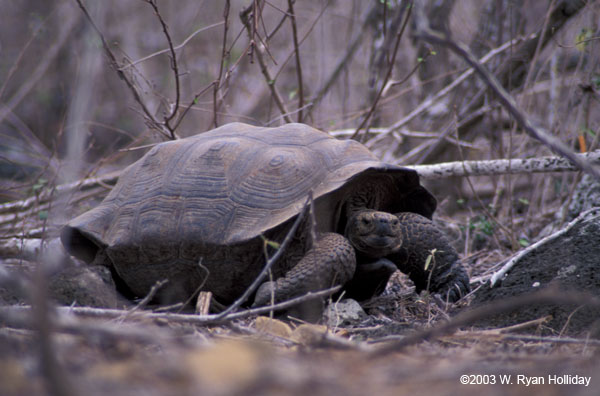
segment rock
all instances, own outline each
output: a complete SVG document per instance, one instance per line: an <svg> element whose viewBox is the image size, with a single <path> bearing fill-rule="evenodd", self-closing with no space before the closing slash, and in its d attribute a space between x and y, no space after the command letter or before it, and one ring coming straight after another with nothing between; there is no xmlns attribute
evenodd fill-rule
<svg viewBox="0 0 600 396"><path fill-rule="evenodd" d="M565 223L572 221L582 213L596 207L600 207L600 183L591 176L586 174L577 185L569 202L563 205L556 213L552 222L545 227L540 233L539 237L542 238L550 235Z"/></svg>
<svg viewBox="0 0 600 396"><path fill-rule="evenodd" d="M519 258L501 281L493 287L483 286L476 294L472 306L504 299L508 297L521 295L552 286L561 291L571 290L581 292L587 292L596 296L600 295L600 209L593 209L583 213L566 227L552 236L534 245ZM600 318L600 310L583 307L569 306L541 305L528 307L515 312L495 316L477 324L487 327L499 327L511 325L551 315L552 319L544 324L554 332L564 334L579 334L593 328L592 324Z"/></svg>
<svg viewBox="0 0 600 396"><path fill-rule="evenodd" d="M586 174L582 178L576 187L569 205L568 206L566 217L566 221L570 221L576 218L582 213L595 207L600 207L600 183L590 175Z"/></svg>
<svg viewBox="0 0 600 396"><path fill-rule="evenodd" d="M367 318L367 315L358 302L352 299L345 299L335 303L329 304L326 309L324 315L325 321L331 328L355 325L361 322Z"/></svg>
<svg viewBox="0 0 600 396"><path fill-rule="evenodd" d="M119 304L119 298L115 286L108 268L99 266L75 266L73 267L67 267L57 274L51 276L48 282L48 291L49 297L57 303L63 305L72 305L105 308L116 308Z"/></svg>

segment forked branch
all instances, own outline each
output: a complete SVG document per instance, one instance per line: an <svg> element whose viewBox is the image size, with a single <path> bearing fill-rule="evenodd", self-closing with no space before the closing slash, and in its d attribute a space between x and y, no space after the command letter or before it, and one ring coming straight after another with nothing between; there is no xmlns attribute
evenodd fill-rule
<svg viewBox="0 0 600 396"><path fill-rule="evenodd" d="M491 72L490 72L479 62L466 45L451 38L445 33L435 31L429 28L426 18L422 13L417 13L417 37L434 44L439 44L445 46L462 58L468 64L469 64L492 91L497 95L498 99L503 106L513 117L519 126L530 136L546 145L553 151L569 160L583 171L592 175L600 181L600 171L582 157L580 157L567 146L554 136L550 135L540 127L535 125L531 120L527 114L519 109L513 97L508 93Z"/></svg>

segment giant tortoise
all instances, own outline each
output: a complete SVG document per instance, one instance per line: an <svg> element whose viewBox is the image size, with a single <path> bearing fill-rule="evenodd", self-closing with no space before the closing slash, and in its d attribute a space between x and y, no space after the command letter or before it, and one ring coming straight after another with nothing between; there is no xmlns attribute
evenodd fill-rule
<svg viewBox="0 0 600 396"><path fill-rule="evenodd" d="M313 200L313 216L305 215L286 250L272 268L272 282L266 282L248 304L263 305L335 285L346 285L347 296L363 300L382 291L392 272L398 269L408 274L418 291L428 288L454 302L469 290L469 281L455 251L430 219L436 207L436 200L420 183L416 171L380 162L364 145L352 140L339 140L303 124L289 124L274 128L257 127L239 123L233 123L191 137L159 144L123 171L116 185L100 205L69 222L61 232L62 243L71 254L93 265L102 265L110 269L121 292L130 297L144 297L158 280L169 279L157 295L158 302L186 301L200 290L212 292L216 301L227 305L243 294L265 265L266 259L285 238L295 220L303 211L310 193Z"/></svg>

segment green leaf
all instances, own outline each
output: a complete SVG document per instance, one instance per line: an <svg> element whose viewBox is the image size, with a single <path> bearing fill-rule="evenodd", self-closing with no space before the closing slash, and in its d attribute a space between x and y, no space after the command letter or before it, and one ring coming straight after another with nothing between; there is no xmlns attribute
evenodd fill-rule
<svg viewBox="0 0 600 396"><path fill-rule="evenodd" d="M297 94L298 90L296 89L295 89L291 91L290 92L288 95L288 99L291 100L295 98Z"/></svg>
<svg viewBox="0 0 600 396"><path fill-rule="evenodd" d="M584 41L592 37L592 31L589 29L585 28L584 27L576 37L575 40L575 45L578 50L582 52L586 49L588 42Z"/></svg>
<svg viewBox="0 0 600 396"><path fill-rule="evenodd" d="M40 220L46 220L48 217L48 211L44 210L43 210L38 213L38 215Z"/></svg>
<svg viewBox="0 0 600 396"><path fill-rule="evenodd" d="M274 241L272 241L261 235L261 239L263 240L264 244L268 246L278 250L280 248L280 244Z"/></svg>
<svg viewBox="0 0 600 396"><path fill-rule="evenodd" d="M431 262L432 261L437 250L435 247L434 249L432 249L430 254L426 259L424 269L427 270Z"/></svg>
<svg viewBox="0 0 600 396"><path fill-rule="evenodd" d="M264 242L269 246L275 249L279 249L280 248L280 244L274 241L273 241L268 240Z"/></svg>
<svg viewBox="0 0 600 396"><path fill-rule="evenodd" d="M519 242L518 240L520 246L525 247L529 246L530 244L530 243L527 239L523 238L522 238L520 240L519 238Z"/></svg>
<svg viewBox="0 0 600 396"><path fill-rule="evenodd" d="M530 203L527 199L523 198L519 198L518 201L523 204L525 205L529 205Z"/></svg>
<svg viewBox="0 0 600 396"><path fill-rule="evenodd" d="M40 177L35 183L32 187L33 192L36 193L43 188L44 188L47 183L47 179Z"/></svg>
<svg viewBox="0 0 600 396"><path fill-rule="evenodd" d="M582 128L581 133L581 134L586 133L592 137L594 137L596 136L596 132L590 128Z"/></svg>

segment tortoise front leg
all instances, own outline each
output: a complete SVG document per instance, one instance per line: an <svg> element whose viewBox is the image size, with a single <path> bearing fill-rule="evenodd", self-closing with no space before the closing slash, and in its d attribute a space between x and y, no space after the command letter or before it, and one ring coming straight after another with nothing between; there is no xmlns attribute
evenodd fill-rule
<svg viewBox="0 0 600 396"><path fill-rule="evenodd" d="M432 292L439 293L453 302L464 296L470 291L469 278L461 263L456 250L452 247L444 234L428 219L415 213L404 212L395 214L400 221L402 236L401 247L393 253L387 256L400 270L408 275L415 285L417 293L426 289Z"/></svg>
<svg viewBox="0 0 600 396"><path fill-rule="evenodd" d="M371 262L363 262L361 259L357 264L354 276L344 287L346 297L354 299L358 301L363 301L381 294L384 290L391 276L397 269L395 263L385 258L381 258Z"/></svg>
<svg viewBox="0 0 600 396"><path fill-rule="evenodd" d="M314 245L295 266L282 277L272 282L265 282L259 288L256 294L253 306L263 306L268 305L272 302L277 303L297 297L312 291L317 291L344 284L352 278L356 265L355 252L347 239L340 234L332 233L323 233Z"/></svg>

